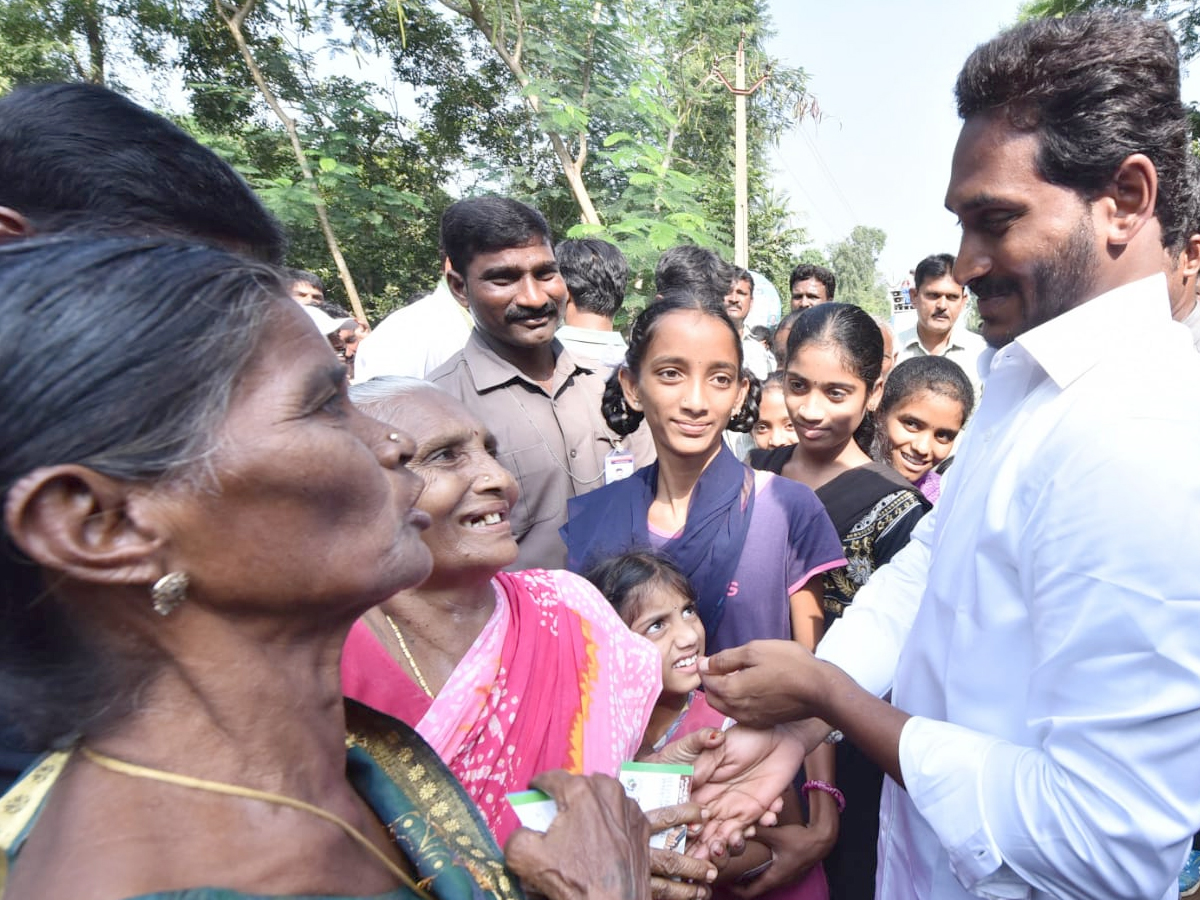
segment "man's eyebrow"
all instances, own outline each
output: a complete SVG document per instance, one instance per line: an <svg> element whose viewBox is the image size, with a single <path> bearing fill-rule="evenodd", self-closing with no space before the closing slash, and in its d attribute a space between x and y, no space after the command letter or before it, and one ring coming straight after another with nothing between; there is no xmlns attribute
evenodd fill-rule
<svg viewBox="0 0 1200 900"><path fill-rule="evenodd" d="M944 204L949 212L960 215L990 206L1009 206L1020 205L1009 199L986 193L980 193L964 201L957 210L948 203Z"/></svg>
<svg viewBox="0 0 1200 900"><path fill-rule="evenodd" d="M519 278L523 271L521 267L513 265L498 265L484 269L480 274L480 278L489 279L502 277L507 278Z"/></svg>

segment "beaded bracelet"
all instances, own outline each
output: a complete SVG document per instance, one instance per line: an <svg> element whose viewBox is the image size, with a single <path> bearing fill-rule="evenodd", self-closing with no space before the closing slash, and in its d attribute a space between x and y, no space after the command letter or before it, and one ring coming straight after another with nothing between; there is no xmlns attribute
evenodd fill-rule
<svg viewBox="0 0 1200 900"><path fill-rule="evenodd" d="M839 814L844 812L846 804L844 795L837 787L824 781L818 780L808 780L802 786L801 790L802 794L806 796L812 790L818 790L831 796L835 800Z"/></svg>

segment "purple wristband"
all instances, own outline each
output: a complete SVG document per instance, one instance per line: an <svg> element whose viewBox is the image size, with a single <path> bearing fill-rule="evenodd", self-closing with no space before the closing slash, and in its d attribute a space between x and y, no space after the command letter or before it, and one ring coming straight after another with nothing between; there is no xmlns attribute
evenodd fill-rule
<svg viewBox="0 0 1200 900"><path fill-rule="evenodd" d="M818 790L831 796L835 800L839 814L844 812L846 804L845 798L842 792L833 785L821 780L808 780L803 785L801 789L802 794L806 796L812 790Z"/></svg>

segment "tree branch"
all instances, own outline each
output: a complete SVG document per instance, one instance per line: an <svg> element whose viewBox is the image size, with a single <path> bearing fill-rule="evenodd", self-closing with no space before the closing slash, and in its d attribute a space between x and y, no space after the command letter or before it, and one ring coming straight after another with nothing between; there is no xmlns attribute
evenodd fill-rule
<svg viewBox="0 0 1200 900"><path fill-rule="evenodd" d="M314 197L314 208L320 228L328 246L356 318L366 321L365 313L355 285L328 217L328 211L300 140L296 122L284 109L267 82L250 49L244 34L243 24L259 0L247 0L238 7L223 0L214 0L215 10L229 30L257 88L286 131L304 181Z"/></svg>

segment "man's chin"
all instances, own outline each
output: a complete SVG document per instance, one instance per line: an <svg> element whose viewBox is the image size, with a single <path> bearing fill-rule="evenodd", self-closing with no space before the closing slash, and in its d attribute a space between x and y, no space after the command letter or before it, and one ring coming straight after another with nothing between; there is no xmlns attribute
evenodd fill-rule
<svg viewBox="0 0 1200 900"><path fill-rule="evenodd" d="M1013 341L1021 332L1012 328L999 325L990 325L985 321L981 324L980 334L987 345L994 349L1000 349Z"/></svg>

